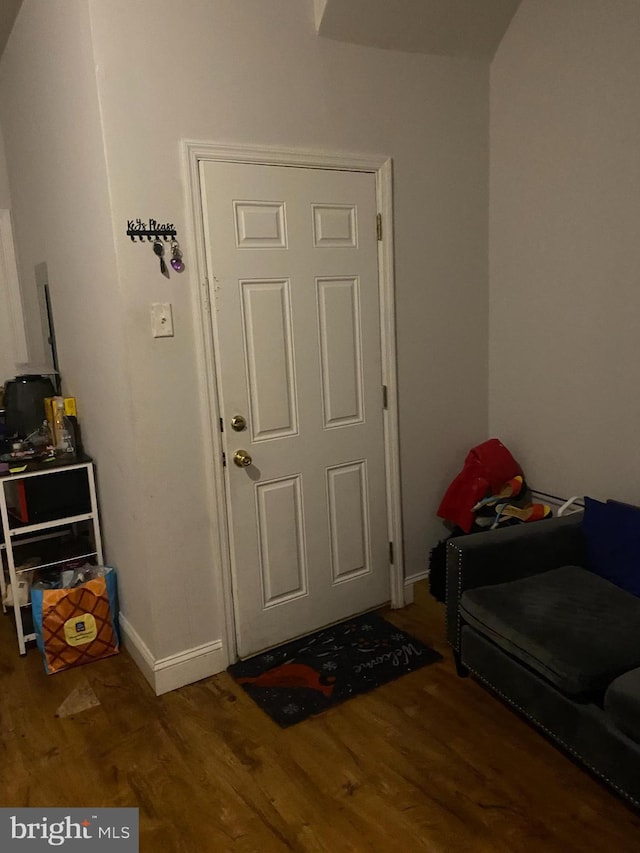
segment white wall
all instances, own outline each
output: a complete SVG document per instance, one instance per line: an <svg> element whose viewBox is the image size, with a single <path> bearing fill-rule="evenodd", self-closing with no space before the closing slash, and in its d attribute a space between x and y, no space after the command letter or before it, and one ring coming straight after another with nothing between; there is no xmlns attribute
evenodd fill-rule
<svg viewBox="0 0 640 853"><path fill-rule="evenodd" d="M0 209L11 209L11 202L9 180L5 153L4 138L0 124Z"/></svg>
<svg viewBox="0 0 640 853"><path fill-rule="evenodd" d="M487 343L488 67L481 62L404 55L317 39L313 24L313 4L292 0L193 0L177 5L170 0L65 0L64 4L27 0L3 66L0 89L23 269L30 272L37 261L48 259L61 341L61 361L69 392L78 394L88 443L97 457L108 547L125 583L125 614L157 659L224 637L220 582L210 535L201 394L197 371L192 291L198 288L190 246L180 145L182 138L390 154L395 164L396 265L403 488L408 574L425 569L428 549L443 532L434 510L469 447L487 436ZM164 280L149 244L133 244L125 235L127 219L137 216L175 222L186 249L187 273ZM149 304L169 300L174 309L175 338L154 340L150 333Z"/></svg>
<svg viewBox="0 0 640 853"><path fill-rule="evenodd" d="M208 462L192 451L201 442L197 430L184 453L185 432L197 421L199 391L195 375L190 289L198 284L186 275L167 282L159 276L150 248L131 244L124 236L125 219L134 215L174 221L184 234L185 193L179 159L181 138L385 153L394 157L402 465L408 574L424 570L429 547L443 530L434 516L438 501L470 445L487 437L487 319L488 67L483 63L387 52L318 39L314 32L313 5L293 0L227 0L183 4L178 18L171 0L91 0L119 268L126 297L136 375L136 420L153 439L139 457L150 491L157 496L157 565L168 588L175 582L175 567L167 555L184 549L205 576L209 551L194 544L201 529L202 467ZM174 302L177 336L171 341L152 341L148 325L148 303L161 298ZM171 507L187 504L188 515L171 514ZM189 606L199 612L195 594Z"/></svg>
<svg viewBox="0 0 640 853"><path fill-rule="evenodd" d="M0 383L4 383L17 375L17 365L27 360L27 352L21 293L18 279L10 211L6 209L0 209Z"/></svg>
<svg viewBox="0 0 640 853"><path fill-rule="evenodd" d="M403 0L399 3L386 0L325 0L321 2L315 1L316 29L322 36L348 42L410 52L491 60L520 0Z"/></svg>
<svg viewBox="0 0 640 853"><path fill-rule="evenodd" d="M25 353L20 354L16 345L16 333L14 326L12 306L10 300L21 294L15 292L15 279L11 256L12 250L10 245L8 255L4 252L4 246L0 244L0 387L7 380L13 378L16 374L15 363L25 358ZM9 182L2 131L0 126L0 217L4 217L0 222L0 230L10 228L10 195ZM21 300L19 304L14 303L15 307L21 309ZM22 337L22 349L24 344L24 338ZM19 326L18 334L22 333ZM17 316L18 321L22 318Z"/></svg>
<svg viewBox="0 0 640 853"><path fill-rule="evenodd" d="M145 535L139 533L139 508L145 503L138 487L132 438L132 412L128 362L122 328L126 307L120 293L109 207L109 199L87 7L83 0L25 0L0 65L0 113L11 180L12 219L22 288L32 346L31 357L36 359L40 325L35 289L34 266L47 261L64 391L77 397L80 421L86 448L96 459L107 559L120 570L122 607L145 640L153 644L153 631L147 592Z"/></svg>
<svg viewBox="0 0 640 853"><path fill-rule="evenodd" d="M640 236L640 50L640 4L631 0L523 0L491 68L490 359L490 428L512 448L534 487L560 495L586 494L638 502L640 473L638 438L640 419L638 332L640 325Z"/></svg>

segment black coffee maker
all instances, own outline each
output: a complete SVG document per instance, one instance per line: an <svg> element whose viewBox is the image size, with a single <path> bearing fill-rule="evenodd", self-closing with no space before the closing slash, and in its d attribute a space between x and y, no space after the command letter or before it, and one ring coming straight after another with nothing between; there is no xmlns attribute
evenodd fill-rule
<svg viewBox="0 0 640 853"><path fill-rule="evenodd" d="M41 375L21 375L5 383L4 391L5 431L7 440L16 437L20 439L24 439L40 426L46 417L45 413L44 398L55 396L54 385L49 377Z"/></svg>

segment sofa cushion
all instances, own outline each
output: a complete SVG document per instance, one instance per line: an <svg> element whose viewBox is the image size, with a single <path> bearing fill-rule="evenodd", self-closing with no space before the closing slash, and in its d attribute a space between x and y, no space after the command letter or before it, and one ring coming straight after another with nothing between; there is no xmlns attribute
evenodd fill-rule
<svg viewBox="0 0 640 853"><path fill-rule="evenodd" d="M605 689L616 676L640 665L640 599L585 569L574 566L566 566L518 580L467 590L461 598L460 611L463 619L506 651L535 670L566 694L574 697Z"/></svg>
<svg viewBox="0 0 640 853"><path fill-rule="evenodd" d="M636 668L620 676L613 681L605 694L604 707L614 724L625 734L637 742L640 742L640 668Z"/></svg>
<svg viewBox="0 0 640 853"><path fill-rule="evenodd" d="M640 596L640 509L627 504L611 501L604 503L585 496L585 510L582 524L587 551L588 567L593 571L631 593Z"/></svg>

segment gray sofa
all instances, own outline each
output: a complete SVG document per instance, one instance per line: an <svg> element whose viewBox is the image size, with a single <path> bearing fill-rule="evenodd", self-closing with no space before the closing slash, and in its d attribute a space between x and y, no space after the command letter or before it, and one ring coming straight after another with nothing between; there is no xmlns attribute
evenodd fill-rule
<svg viewBox="0 0 640 853"><path fill-rule="evenodd" d="M448 640L453 649L459 674L472 674L631 803L640 808L640 599L588 570L580 514L455 538L448 542L446 603Z"/></svg>

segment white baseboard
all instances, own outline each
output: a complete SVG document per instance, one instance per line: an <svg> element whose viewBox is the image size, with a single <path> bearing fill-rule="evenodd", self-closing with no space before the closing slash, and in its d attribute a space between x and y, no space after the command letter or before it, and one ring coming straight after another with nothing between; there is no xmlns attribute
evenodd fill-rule
<svg viewBox="0 0 640 853"><path fill-rule="evenodd" d="M226 669L227 661L223 646L222 640L217 640L168 657L156 660L155 665L155 686L156 696L216 674Z"/></svg>
<svg viewBox="0 0 640 853"><path fill-rule="evenodd" d="M405 586L412 585L420 581L428 579L429 575L429 569L424 570L424 571L417 573L405 578Z"/></svg>
<svg viewBox="0 0 640 853"><path fill-rule="evenodd" d="M214 675L226 669L227 661L222 640L213 641L164 658L155 659L142 639L125 617L121 614L119 620L124 644L127 650L155 692L158 696L186 685Z"/></svg>
<svg viewBox="0 0 640 853"><path fill-rule="evenodd" d="M415 583L427 579L429 575L428 569L423 571L412 575L404 579L404 596L405 606L414 603L414 587Z"/></svg>
<svg viewBox="0 0 640 853"><path fill-rule="evenodd" d="M123 614L119 614L119 625L123 644L153 689L155 689L155 684L154 667L155 661L150 651L144 642Z"/></svg>

